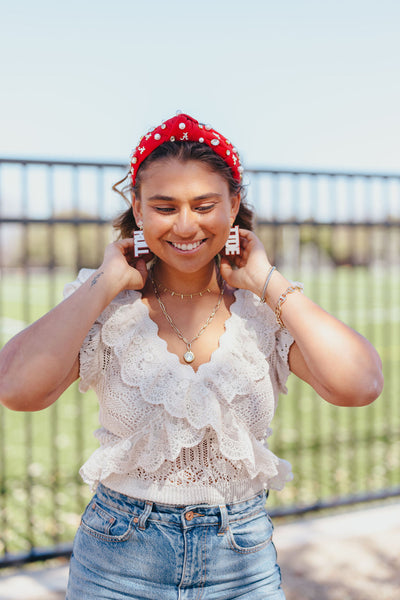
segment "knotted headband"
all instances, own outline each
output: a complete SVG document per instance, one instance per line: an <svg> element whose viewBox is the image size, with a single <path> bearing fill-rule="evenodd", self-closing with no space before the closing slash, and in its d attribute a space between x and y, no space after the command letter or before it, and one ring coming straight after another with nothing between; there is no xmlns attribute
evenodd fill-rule
<svg viewBox="0 0 400 600"><path fill-rule="evenodd" d="M151 130L141 138L131 157L131 166L132 184L135 185L136 177L139 167L148 156L159 146L168 141L175 142L192 141L206 144L224 160L230 168L233 176L236 181L240 182L242 177L243 168L241 166L238 152L224 136L216 131L211 126L201 124L191 116L184 114L179 114L162 123L161 125Z"/></svg>

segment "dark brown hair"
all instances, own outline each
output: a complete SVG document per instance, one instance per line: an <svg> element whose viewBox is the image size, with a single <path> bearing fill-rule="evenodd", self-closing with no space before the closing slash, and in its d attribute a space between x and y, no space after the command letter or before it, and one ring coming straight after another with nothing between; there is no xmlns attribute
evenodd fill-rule
<svg viewBox="0 0 400 600"><path fill-rule="evenodd" d="M253 212L245 201L245 189L242 183L235 180L228 164L206 144L190 141L186 142L165 142L158 147L144 160L137 173L135 187L128 183L121 190L117 187L129 178L130 174L113 186L114 191L120 194L131 205L133 192L140 199L141 177L146 168L158 160L176 159L183 162L194 161L200 161L209 167L211 171L218 173L225 179L228 185L230 194L233 196L240 193L241 199L239 210L234 224L244 229L253 230ZM116 218L113 222L113 226L119 233L118 238L127 238L132 236L133 231L138 229L131 207Z"/></svg>

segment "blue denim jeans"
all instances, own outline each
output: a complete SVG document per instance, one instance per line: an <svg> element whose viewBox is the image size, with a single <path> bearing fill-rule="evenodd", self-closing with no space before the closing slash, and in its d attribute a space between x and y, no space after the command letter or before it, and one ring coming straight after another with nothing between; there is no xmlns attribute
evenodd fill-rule
<svg viewBox="0 0 400 600"><path fill-rule="evenodd" d="M137 500L118 493L100 485L84 513L74 543L66 600L120 600L124 599L141 600L286 600L281 587L280 569L276 563L276 553L272 540L273 526L265 508L266 494L262 493L245 501L218 506L200 504L195 506L176 506Z"/></svg>

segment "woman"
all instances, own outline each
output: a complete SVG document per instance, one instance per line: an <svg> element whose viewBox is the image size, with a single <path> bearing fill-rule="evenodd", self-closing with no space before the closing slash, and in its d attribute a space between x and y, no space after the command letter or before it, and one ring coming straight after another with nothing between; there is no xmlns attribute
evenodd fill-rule
<svg viewBox="0 0 400 600"><path fill-rule="evenodd" d="M381 362L370 342L317 306L270 264L262 244L251 230L251 213L243 201L240 161L235 149L223 135L182 113L143 136L133 154L131 165L131 207L117 222L122 238L107 247L102 265L97 271L82 270L76 282L68 286L66 300L7 344L0 355L1 401L13 410L39 410L51 404L79 376L82 392L93 386L99 397L101 429L97 433L101 446L80 470L83 477L96 491L84 514L74 544L67 599L214 599L284 600L272 537L272 525L265 508L267 489L280 489L291 476L290 464L269 452L266 440L279 393L284 391L289 370L308 383L328 402L342 406L360 406L372 402L382 390Z"/></svg>

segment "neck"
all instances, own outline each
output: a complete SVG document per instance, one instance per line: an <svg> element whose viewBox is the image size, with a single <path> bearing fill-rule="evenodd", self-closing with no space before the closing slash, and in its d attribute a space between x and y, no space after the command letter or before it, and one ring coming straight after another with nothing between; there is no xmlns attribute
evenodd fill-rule
<svg viewBox="0 0 400 600"><path fill-rule="evenodd" d="M218 273L217 267L214 260L203 268L194 272L187 273L175 270L161 261L157 261L154 266L153 270L154 276L159 284L177 292L184 294L193 294L208 288L212 290L219 291Z"/></svg>

